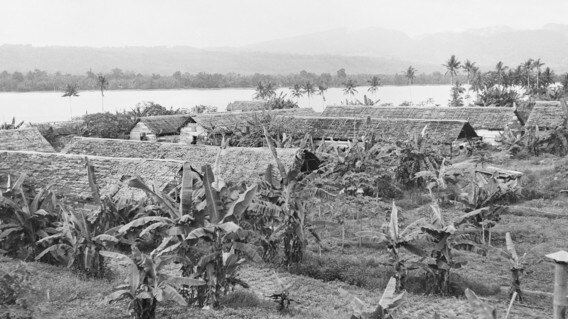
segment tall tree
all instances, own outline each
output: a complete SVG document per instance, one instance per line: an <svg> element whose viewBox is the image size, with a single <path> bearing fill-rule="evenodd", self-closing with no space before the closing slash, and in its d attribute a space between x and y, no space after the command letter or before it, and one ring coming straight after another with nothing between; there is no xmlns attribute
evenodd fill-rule
<svg viewBox="0 0 568 319"><path fill-rule="evenodd" d="M534 65L533 61L534 62L532 58L529 59L523 63L523 68L524 68L527 80L527 92L529 92L531 91L530 78Z"/></svg>
<svg viewBox="0 0 568 319"><path fill-rule="evenodd" d="M545 65L546 64L542 62L540 58L535 60L534 59L533 66L537 71L536 84L537 90L539 87L539 80L541 72L541 67Z"/></svg>
<svg viewBox="0 0 568 319"><path fill-rule="evenodd" d="M308 101L311 107L311 97L315 92L315 88L313 84L309 81L308 81L304 84L303 88L308 98Z"/></svg>
<svg viewBox="0 0 568 319"><path fill-rule="evenodd" d="M445 74L447 75L449 74L451 78L451 84L453 85L454 80L453 82L455 76L457 76L457 73L461 65L461 62L454 56L456 55L451 55L451 56L448 61L444 64L443 65L447 70Z"/></svg>
<svg viewBox="0 0 568 319"><path fill-rule="evenodd" d="M415 78L415 74L417 70L412 66L409 66L405 73L405 77L407 78L409 86L410 94L410 98L412 102L412 85L413 81Z"/></svg>
<svg viewBox="0 0 568 319"><path fill-rule="evenodd" d="M381 85L381 79L377 76L373 76L367 81L369 85L368 92L372 93L370 94L375 94L378 90L378 89Z"/></svg>
<svg viewBox="0 0 568 319"><path fill-rule="evenodd" d="M108 81L104 75L102 74L98 74L97 79L97 85L99 88L101 92L101 102L102 112L104 112L104 90L106 90L108 86Z"/></svg>
<svg viewBox="0 0 568 319"><path fill-rule="evenodd" d="M263 81L259 81L255 90L254 98L257 99L268 100L276 95L276 84L270 81L266 83L261 82Z"/></svg>
<svg viewBox="0 0 568 319"><path fill-rule="evenodd" d="M345 95L349 95L353 96L358 92L356 88L357 86L356 82L354 80L350 79L347 80L347 81L343 83L344 87L344 89L343 90Z"/></svg>
<svg viewBox="0 0 568 319"><path fill-rule="evenodd" d="M495 67L495 73L497 77L498 80L497 83L502 85L504 84L504 80L506 73L505 73L508 68L502 61L498 61L498 62Z"/></svg>
<svg viewBox="0 0 568 319"><path fill-rule="evenodd" d="M290 88L292 97L294 97L298 100L303 96L304 92L302 86L299 84L294 84L292 88L291 89Z"/></svg>
<svg viewBox="0 0 568 319"><path fill-rule="evenodd" d="M468 86L470 83L472 73L473 74L476 67L476 63L471 61L468 59L466 59L466 60L462 67L467 74L467 82Z"/></svg>
<svg viewBox="0 0 568 319"><path fill-rule="evenodd" d="M69 102L70 116L72 119L72 111L71 98L74 97L78 97L78 85L76 84L67 84L67 85L62 96L63 97L69 97Z"/></svg>
<svg viewBox="0 0 568 319"><path fill-rule="evenodd" d="M318 84L317 93L318 95L322 96L323 101L326 101L325 95L327 91L328 88L325 85L321 84L319 86Z"/></svg>

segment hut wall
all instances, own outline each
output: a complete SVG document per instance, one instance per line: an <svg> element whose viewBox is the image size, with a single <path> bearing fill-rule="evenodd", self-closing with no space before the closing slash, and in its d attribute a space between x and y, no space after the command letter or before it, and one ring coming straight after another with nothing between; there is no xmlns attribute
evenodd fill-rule
<svg viewBox="0 0 568 319"><path fill-rule="evenodd" d="M24 129L4 130L0 130L0 150L24 150L44 152L56 152L52 145L43 137L37 128L26 128Z"/></svg>
<svg viewBox="0 0 568 319"><path fill-rule="evenodd" d="M53 153L47 153L20 151L0 151L0 175L17 175L26 174L26 181L38 188L53 183L53 190L58 194L66 197L65 203L80 205L91 202L92 195L89 186L86 168L86 156L82 155ZM129 198L139 199L144 196L141 191L125 186L116 190L121 178L141 176L148 185L155 185L158 189L162 190L171 183L175 183L179 172L183 165L183 161L133 158L120 158L89 156L89 162L95 166L95 173L102 195L111 194L118 190L117 195Z"/></svg>
<svg viewBox="0 0 568 319"><path fill-rule="evenodd" d="M147 158L179 160L188 162L199 172L204 164L214 165L220 148L206 145L190 145L178 143L168 143L146 142L127 140L106 139L77 137L61 152L69 154L78 154L130 158ZM236 182L245 181L251 183L259 181L264 173L268 164L275 163L269 148L251 148L231 147L222 151L220 159L220 175L224 180ZM292 165L297 149L287 148L277 150L280 159L287 168Z"/></svg>
<svg viewBox="0 0 568 319"><path fill-rule="evenodd" d="M144 124L140 122L135 125L135 127L131 130L130 135L130 139L133 140L141 140L143 135L145 134L147 140L151 141L155 141L156 139L156 135Z"/></svg>

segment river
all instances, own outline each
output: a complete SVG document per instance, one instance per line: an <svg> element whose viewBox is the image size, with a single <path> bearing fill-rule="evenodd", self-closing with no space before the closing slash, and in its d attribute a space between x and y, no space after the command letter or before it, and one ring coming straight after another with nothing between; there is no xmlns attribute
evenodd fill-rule
<svg viewBox="0 0 568 319"><path fill-rule="evenodd" d="M78 97L68 98L61 97L62 92L27 92L23 93L5 92L0 92L0 119L3 123L15 117L17 121L36 122L61 121L88 113L94 113L102 111L101 95L100 91L80 91ZM251 100L254 94L254 89L193 89L171 90L117 90L104 92L104 111L118 111L129 110L144 101L151 101L167 107L180 108L190 108L196 105L207 105L216 106L219 112L225 110L228 103L238 100ZM297 101L300 107L311 107L320 112L327 105L334 105L345 103L346 99L353 100L357 99L362 101L364 95L374 100L380 99L380 103L391 103L396 106L405 101L412 101L416 104L432 98L433 103L442 106L447 106L450 95L450 85L445 85L429 86L382 86L375 94L369 94L368 87L357 87L358 93L353 96L345 96L342 88L330 88L325 95L325 102L320 95L314 95L309 98L305 95ZM289 89L279 89L277 93L284 92L290 97Z"/></svg>

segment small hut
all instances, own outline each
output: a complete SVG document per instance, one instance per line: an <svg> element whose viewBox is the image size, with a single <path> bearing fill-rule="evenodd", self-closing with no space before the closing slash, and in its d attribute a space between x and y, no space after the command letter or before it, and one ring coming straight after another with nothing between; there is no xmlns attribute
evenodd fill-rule
<svg viewBox="0 0 568 319"><path fill-rule="evenodd" d="M565 103L560 101L546 101L546 103L541 102L537 102L532 109L525 125L527 127L538 127L539 131L545 130L543 131L554 129L557 127L565 125L568 118L568 110Z"/></svg>
<svg viewBox="0 0 568 319"><path fill-rule="evenodd" d="M194 121L187 124L181 131L181 135L180 142L188 144L194 143L198 137L206 137L211 133L222 134L231 134L237 131L245 133L248 132L250 127L259 121L269 121L273 117L300 116L309 116L316 115L315 111L310 108L295 108L291 109L286 109L268 110L249 112L225 112L202 114L197 115L193 117Z"/></svg>
<svg viewBox="0 0 568 319"><path fill-rule="evenodd" d="M471 139L478 138L476 132L468 122L456 120L428 120L406 119L391 119L332 117L292 117L295 127L302 127L304 132L310 134L314 140L319 141L328 139L336 141L348 141L365 136L369 137L373 134L376 141L393 142L411 139L413 135L421 135L434 144L441 144L450 145L456 141L463 139Z"/></svg>
<svg viewBox="0 0 568 319"><path fill-rule="evenodd" d="M189 123L196 122L189 115L183 114L181 115L170 115L156 116L142 117L137 120L130 132L130 140L156 141L175 141L179 140L180 130Z"/></svg>
<svg viewBox="0 0 568 319"><path fill-rule="evenodd" d="M474 128L476 132L485 142L494 143L495 139L507 126L518 122L519 120L514 108L506 107L430 107L426 108L422 107L386 107L364 106L355 106L343 105L341 106L329 106L323 111L322 116L327 117L355 117L364 118L369 117L373 118L394 119L448 120L453 120L466 121Z"/></svg>
<svg viewBox="0 0 568 319"><path fill-rule="evenodd" d="M266 102L264 101L256 100L253 100L249 101L235 101L228 104L226 110L228 112L246 112L266 110Z"/></svg>
<svg viewBox="0 0 568 319"><path fill-rule="evenodd" d="M4 130L0 130L0 150L27 151L32 151L52 153L56 151L51 144L44 138L37 128L33 127L25 128Z"/></svg>
<svg viewBox="0 0 568 319"><path fill-rule="evenodd" d="M178 143L145 143L140 141L76 137L62 152L68 154L82 154L87 156L126 158L162 159L189 162L199 172L204 164L214 165L220 148L206 145L185 145ZM267 164L275 163L271 151L267 148L231 147L222 151L219 163L219 174L226 181L239 182L243 181L252 182L258 182L266 170ZM285 166L290 167L293 163L298 149L290 148L278 148L277 152L279 158Z"/></svg>

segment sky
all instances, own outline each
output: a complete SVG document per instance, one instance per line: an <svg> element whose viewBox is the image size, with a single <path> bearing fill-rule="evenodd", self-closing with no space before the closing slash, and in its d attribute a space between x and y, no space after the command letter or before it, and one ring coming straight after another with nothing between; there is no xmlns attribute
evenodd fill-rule
<svg viewBox="0 0 568 319"><path fill-rule="evenodd" d="M508 26L518 29L537 29L548 23L565 23L565 14L568 10L568 1L561 0L284 0L67 0L0 0L0 44L30 44L36 46L48 46L52 45L73 46L189 46L201 48L214 47L236 47L253 43L340 28L356 30L371 27L387 28L402 31L412 36L428 33L451 31L459 31L496 26Z"/></svg>

